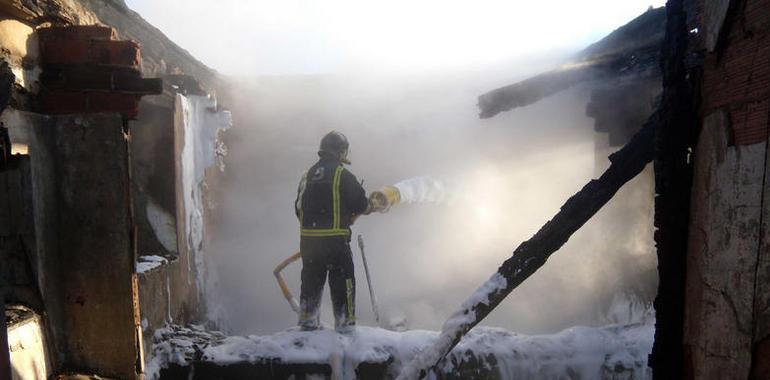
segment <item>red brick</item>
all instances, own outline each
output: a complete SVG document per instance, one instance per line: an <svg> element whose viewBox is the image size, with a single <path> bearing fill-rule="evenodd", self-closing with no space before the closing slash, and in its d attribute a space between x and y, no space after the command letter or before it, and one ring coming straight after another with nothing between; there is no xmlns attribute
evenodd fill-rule
<svg viewBox="0 0 770 380"><path fill-rule="evenodd" d="M92 41L90 53L90 63L99 64L139 67L141 60L139 44L133 41Z"/></svg>
<svg viewBox="0 0 770 380"><path fill-rule="evenodd" d="M137 94L162 94L162 80L158 78L142 78L139 70L132 67L93 65L64 65L66 66L48 67L40 77L40 83L47 90L117 92Z"/></svg>
<svg viewBox="0 0 770 380"><path fill-rule="evenodd" d="M764 101L748 103L742 106L737 107L730 111L730 119L735 145L745 145L752 144L764 141L768 138L768 112L770 109L770 100L764 100Z"/></svg>
<svg viewBox="0 0 770 380"><path fill-rule="evenodd" d="M99 25L82 25L78 26L53 27L37 29L38 35L41 42L53 40L78 40L82 41L99 40L112 40L117 38L116 32L113 28Z"/></svg>
<svg viewBox="0 0 770 380"><path fill-rule="evenodd" d="M120 113L129 118L135 118L138 114L138 109L139 97L132 94L97 92L53 91L48 91L43 94L41 104L42 113L53 114L101 113L104 112L113 112Z"/></svg>
<svg viewBox="0 0 770 380"><path fill-rule="evenodd" d="M148 78L132 77L122 72L118 72L113 75L113 90L119 92L141 94L161 94L163 91L163 81L159 78Z"/></svg>
<svg viewBox="0 0 770 380"><path fill-rule="evenodd" d="M101 26L72 26L68 27L43 28L39 30L39 41L43 64L79 64L90 63L139 67L141 60L139 45L132 41L115 41L116 35L114 29Z"/></svg>
<svg viewBox="0 0 770 380"><path fill-rule="evenodd" d="M90 57L90 41L74 40L57 40L56 42L50 41L40 43L41 51L41 56L43 64L70 64L85 63L89 61Z"/></svg>
<svg viewBox="0 0 770 380"><path fill-rule="evenodd" d="M744 15L746 20L746 24L755 27L766 26L770 20L770 1L766 0L750 0L746 2Z"/></svg>
<svg viewBox="0 0 770 380"><path fill-rule="evenodd" d="M88 111L93 113L104 112L118 112L130 118L135 118L138 114L138 109L139 97L133 94L113 93L101 93L93 92L89 94L89 102Z"/></svg>
<svg viewBox="0 0 770 380"><path fill-rule="evenodd" d="M41 98L41 108L43 113L52 114L63 114L82 113L86 112L88 102L86 93L84 93L49 91L50 92L45 92Z"/></svg>
<svg viewBox="0 0 770 380"><path fill-rule="evenodd" d="M708 54L704 62L704 67L702 93L704 114L708 114L712 110L732 104L739 105L767 98L770 90L770 66L766 63L770 61L770 44L766 33L760 32L750 35L742 31L732 30L728 41L719 58L717 54ZM770 0L766 0L769 4Z"/></svg>
<svg viewBox="0 0 770 380"><path fill-rule="evenodd" d="M109 91L113 89L113 71L117 69L111 67L88 65L66 65L68 66L50 67L40 75L40 84L47 89L52 90L67 90L71 91L80 90ZM127 69L136 72L135 76L139 76L138 71L131 69Z"/></svg>
<svg viewBox="0 0 770 380"><path fill-rule="evenodd" d="M139 45L132 41L104 41L60 40L55 44L49 43L41 43L41 52L43 64L61 65L84 64L96 64L126 66L131 67L138 68L141 60Z"/></svg>

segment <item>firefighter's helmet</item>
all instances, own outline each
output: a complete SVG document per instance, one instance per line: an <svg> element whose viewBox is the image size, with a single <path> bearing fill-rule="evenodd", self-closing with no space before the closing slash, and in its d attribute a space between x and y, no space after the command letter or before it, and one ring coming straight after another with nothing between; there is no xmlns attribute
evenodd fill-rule
<svg viewBox="0 0 770 380"><path fill-rule="evenodd" d="M349 144L347 138L342 133L335 131L331 131L322 138L318 154L321 155L325 153L334 157L344 164L351 164L347 157L349 148Z"/></svg>

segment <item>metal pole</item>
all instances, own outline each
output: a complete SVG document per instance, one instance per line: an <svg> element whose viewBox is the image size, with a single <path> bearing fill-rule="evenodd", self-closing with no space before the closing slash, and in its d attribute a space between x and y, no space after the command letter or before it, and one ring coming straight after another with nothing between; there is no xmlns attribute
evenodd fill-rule
<svg viewBox="0 0 770 380"><path fill-rule="evenodd" d="M365 272L373 310L378 326L380 325L380 321L378 309L374 292L372 285L368 266L365 254L364 245L363 239L361 233L358 236L358 244L360 249Z"/></svg>

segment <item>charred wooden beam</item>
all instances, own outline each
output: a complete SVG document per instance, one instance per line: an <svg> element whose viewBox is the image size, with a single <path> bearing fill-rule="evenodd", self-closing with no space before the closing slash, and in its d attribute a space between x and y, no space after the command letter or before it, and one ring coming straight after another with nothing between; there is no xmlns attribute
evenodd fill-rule
<svg viewBox="0 0 770 380"><path fill-rule="evenodd" d="M687 17L681 0L669 0L666 9L666 30L660 61L664 90L661 103L642 129L622 149L610 156L611 165L598 180L593 180L567 201L553 219L547 223L529 240L521 244L490 279L477 290L444 324L441 335L434 345L421 352L401 373L400 379L422 378L457 344L464 334L486 317L510 292L543 265L549 256L558 249L627 182L638 174L654 157L656 177L656 230L655 240L658 246L659 268L661 280L655 306L658 313L665 309L665 318L657 320L655 344L650 360L655 378L681 378L683 358L682 335L683 331L684 261L687 248L687 236L691 169L687 157L696 119L692 89L688 81L689 73L686 66L688 49Z"/></svg>
<svg viewBox="0 0 770 380"><path fill-rule="evenodd" d="M490 118L500 113L532 104L578 84L591 81L637 77L658 78L660 74L658 68L659 57L665 29L666 13L664 8L649 10L596 43L579 52L572 60L561 67L510 85L493 90L478 97L478 104L481 118Z"/></svg>
<svg viewBox="0 0 770 380"><path fill-rule="evenodd" d="M663 92L660 111L660 126L655 141L655 187L656 191L655 206L655 240L658 258L659 285L654 305L656 312L656 328L653 348L648 360L655 379L684 379L685 349L683 345L685 305L685 283L692 174L692 165L689 158L694 139L693 132L698 121L694 103L695 96L690 81L697 82L699 77L698 71L689 69L688 65L690 57L688 44L690 36L684 0L669 0L666 5L667 13L666 36L663 44L660 64L663 75Z"/></svg>
<svg viewBox="0 0 770 380"><path fill-rule="evenodd" d="M500 266L497 272L472 295L445 323L438 339L434 345L423 350L404 369L399 377L401 379L423 378L460 340L467 332L487 316L508 294L542 266L551 254L557 250L602 207L612 198L619 188L640 173L653 158L655 133L658 123L658 115L657 110L647 121L642 129L620 150L609 156L611 165L599 178L589 182L563 205L558 213L537 232L532 238L518 246L511 257Z"/></svg>
<svg viewBox="0 0 770 380"><path fill-rule="evenodd" d="M585 65L553 70L527 79L523 81L490 91L478 97L478 106L480 110L479 118L491 118L502 112L536 103L540 100L594 77L598 78L603 75L603 71L593 64L585 64Z"/></svg>

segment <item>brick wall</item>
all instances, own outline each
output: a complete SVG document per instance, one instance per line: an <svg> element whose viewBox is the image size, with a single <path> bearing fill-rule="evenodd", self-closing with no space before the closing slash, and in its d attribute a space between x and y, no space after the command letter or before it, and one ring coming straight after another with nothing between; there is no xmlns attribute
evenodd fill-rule
<svg viewBox="0 0 770 380"><path fill-rule="evenodd" d="M693 153L694 165L686 275L685 324L686 379L770 379L770 242L770 186L766 185L770 174L768 142L770 126L770 36L770 0L697 0L704 55L701 88L701 127Z"/></svg>
<svg viewBox="0 0 770 380"><path fill-rule="evenodd" d="M705 57L702 96L704 116L721 109L727 113L730 126L730 140L733 145L747 145L765 141L768 137L768 113L770 109L768 98L770 87L770 42L768 35L770 20L770 0L746 0L732 2L732 9L725 22L717 49Z"/></svg>
<svg viewBox="0 0 770 380"><path fill-rule="evenodd" d="M141 62L140 46L137 42L116 40L116 33L113 28L91 25L45 28L39 30L41 61L44 70L41 79L43 90L39 107L43 113L58 114L117 112L130 119L137 118L140 97L149 94L157 94L162 92L162 83L160 79L142 79L140 70Z"/></svg>

